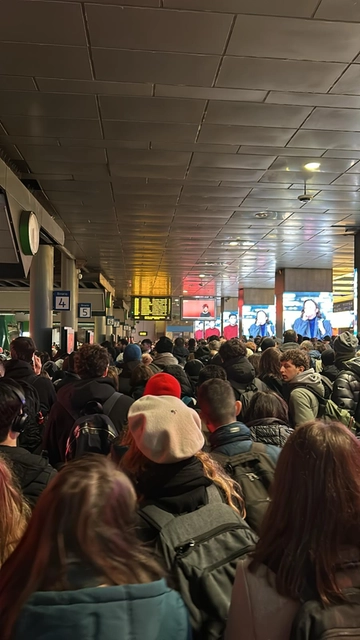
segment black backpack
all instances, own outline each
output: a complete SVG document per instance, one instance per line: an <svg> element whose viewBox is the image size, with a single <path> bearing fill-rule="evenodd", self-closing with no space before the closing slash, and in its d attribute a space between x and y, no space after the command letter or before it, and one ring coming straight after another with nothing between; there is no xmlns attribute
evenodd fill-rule
<svg viewBox="0 0 360 640"><path fill-rule="evenodd" d="M107 455L110 453L111 445L119 434L109 416L118 399L122 394L115 391L102 406L99 402L89 401L81 412L81 416L75 421L67 441L65 455L65 460L68 461L79 458L88 453L97 453Z"/></svg>
<svg viewBox="0 0 360 640"><path fill-rule="evenodd" d="M311 600L304 603L298 612L293 622L290 640L360 640L360 589L348 589L343 591L347 599L344 603L329 606L325 608L322 603L316 600Z"/></svg>
<svg viewBox="0 0 360 640"><path fill-rule="evenodd" d="M40 401L38 393L34 386L22 380L20 384L23 390L26 402L25 407L25 412L27 416L23 431L20 434L18 440L18 445L27 450L31 453L40 454L42 450L42 446L44 419L40 409Z"/></svg>
<svg viewBox="0 0 360 640"><path fill-rule="evenodd" d="M235 399L242 402L242 408L241 413L237 417L238 419L242 418L254 394L260 390L253 381L247 384L243 384L230 380L229 381L234 391Z"/></svg>
<svg viewBox="0 0 360 640"><path fill-rule="evenodd" d="M274 478L275 465L268 455L266 445L256 442L251 444L251 449L247 452L229 456L218 453L211 453L211 455L240 486L245 501L246 513L246 520L253 530L259 533L262 522L270 501L269 490Z"/></svg>
<svg viewBox="0 0 360 640"><path fill-rule="evenodd" d="M224 503L218 490L214 484L207 488L208 504L190 513L176 516L153 505L144 506L139 512L142 519L159 532L156 547L176 581L176 585L188 609L194 640L217 640L222 637L230 605L232 588L235 577L237 561L254 548L257 538L243 519L228 505Z"/></svg>

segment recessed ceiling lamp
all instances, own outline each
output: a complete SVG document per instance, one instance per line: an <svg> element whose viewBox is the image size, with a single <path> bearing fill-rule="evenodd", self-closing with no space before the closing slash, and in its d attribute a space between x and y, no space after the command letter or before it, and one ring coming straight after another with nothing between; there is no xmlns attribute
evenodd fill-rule
<svg viewBox="0 0 360 640"><path fill-rule="evenodd" d="M239 244L239 242L237 241L230 241L229 244L229 246L238 246Z"/></svg>
<svg viewBox="0 0 360 640"><path fill-rule="evenodd" d="M183 290L183 293L188 293L188 291L187 290Z"/></svg>
<svg viewBox="0 0 360 640"><path fill-rule="evenodd" d="M260 219L264 219L268 217L268 212L262 211L263 212L259 212L255 214L255 217Z"/></svg>
<svg viewBox="0 0 360 640"><path fill-rule="evenodd" d="M319 162L311 162L304 165L304 168L310 171L317 171L320 167L321 166Z"/></svg>
<svg viewBox="0 0 360 640"><path fill-rule="evenodd" d="M205 274L199 274L199 278L205 278L206 277Z"/></svg>

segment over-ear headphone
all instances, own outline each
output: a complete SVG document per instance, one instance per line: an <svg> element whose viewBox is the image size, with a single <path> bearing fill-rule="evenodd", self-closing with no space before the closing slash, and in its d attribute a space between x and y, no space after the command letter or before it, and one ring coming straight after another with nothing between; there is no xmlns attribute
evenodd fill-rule
<svg viewBox="0 0 360 640"><path fill-rule="evenodd" d="M21 403L21 410L15 418L11 426L11 431L22 433L24 430L25 426L28 416L25 411L26 404L26 400L24 394L18 389L9 384L1 382L1 388L3 388L9 393L13 394Z"/></svg>

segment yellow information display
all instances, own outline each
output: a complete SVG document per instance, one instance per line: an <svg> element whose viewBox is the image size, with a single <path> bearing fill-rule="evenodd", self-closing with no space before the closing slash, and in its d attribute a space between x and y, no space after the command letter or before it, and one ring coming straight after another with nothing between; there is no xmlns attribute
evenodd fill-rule
<svg viewBox="0 0 360 640"><path fill-rule="evenodd" d="M171 304L172 302L171 297L132 297L132 311L134 319L143 320L171 320Z"/></svg>

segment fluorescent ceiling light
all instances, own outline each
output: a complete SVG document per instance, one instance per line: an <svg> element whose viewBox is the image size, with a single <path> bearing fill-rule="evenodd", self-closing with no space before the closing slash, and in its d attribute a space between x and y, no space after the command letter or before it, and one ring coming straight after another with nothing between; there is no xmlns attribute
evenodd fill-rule
<svg viewBox="0 0 360 640"><path fill-rule="evenodd" d="M309 170L310 171L317 171L320 167L321 166L319 162L311 162L304 165L305 169Z"/></svg>

